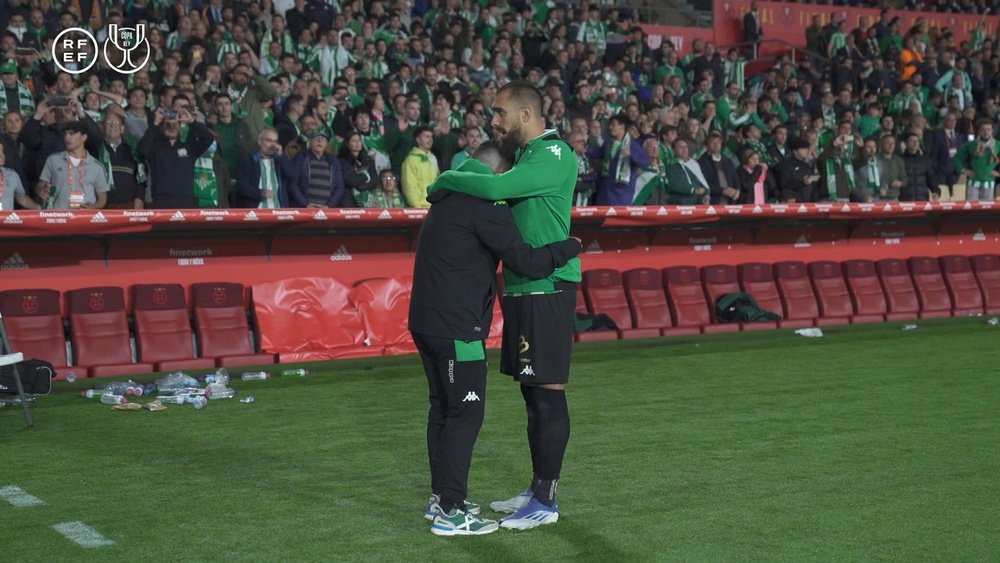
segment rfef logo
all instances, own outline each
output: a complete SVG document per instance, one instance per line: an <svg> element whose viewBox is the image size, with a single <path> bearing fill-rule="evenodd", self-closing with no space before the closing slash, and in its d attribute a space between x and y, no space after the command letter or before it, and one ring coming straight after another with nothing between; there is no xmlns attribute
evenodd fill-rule
<svg viewBox="0 0 1000 563"><path fill-rule="evenodd" d="M108 36L103 45L103 58L110 68L122 74L133 74L142 69L149 60L150 51L145 24L138 24L134 27L121 27L116 24L111 24L106 31ZM53 60L58 69L73 75L85 73L95 65L100 55L98 41L90 30L78 27L72 27L64 30L57 35L51 47Z"/></svg>

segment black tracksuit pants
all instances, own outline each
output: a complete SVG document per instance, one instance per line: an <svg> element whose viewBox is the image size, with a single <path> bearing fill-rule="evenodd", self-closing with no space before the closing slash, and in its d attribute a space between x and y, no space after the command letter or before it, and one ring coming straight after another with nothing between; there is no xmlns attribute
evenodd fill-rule
<svg viewBox="0 0 1000 563"><path fill-rule="evenodd" d="M467 495L467 484L473 449L484 419L484 412L487 366L484 353L469 355L467 346L457 355L455 340L413 333L414 340L421 357L428 382L430 407L428 413L427 440L433 492L441 497L441 507L446 511L455 506L462 508ZM481 342L471 343L482 346Z"/></svg>

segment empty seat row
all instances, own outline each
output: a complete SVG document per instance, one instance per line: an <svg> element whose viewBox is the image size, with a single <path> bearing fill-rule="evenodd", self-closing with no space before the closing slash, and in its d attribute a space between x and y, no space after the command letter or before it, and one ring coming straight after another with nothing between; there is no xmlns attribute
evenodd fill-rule
<svg viewBox="0 0 1000 563"><path fill-rule="evenodd" d="M620 273L616 270L598 269L585 272L577 295L577 312L608 315L616 324L619 330L578 333L577 341L591 341L777 328L791 328L1000 313L1000 256L978 255L973 257L955 256L879 260L820 261L807 264L797 261L705 266L676 266L663 269L641 268ZM762 308L780 316L779 321L722 324L715 322L715 304L721 296L735 292L750 293Z"/></svg>
<svg viewBox="0 0 1000 563"><path fill-rule="evenodd" d="M120 376L157 371L170 371L271 363L275 361L274 355L256 353L252 347L243 286L237 283L219 283L192 284L194 331L183 286L176 284L133 285L134 351L123 289L118 287L94 287L68 291L65 295L72 354L68 354L59 292L52 290L15 290L0 292L0 310L3 314L13 348L28 357L43 359L52 363L61 376L72 370L80 377Z"/></svg>

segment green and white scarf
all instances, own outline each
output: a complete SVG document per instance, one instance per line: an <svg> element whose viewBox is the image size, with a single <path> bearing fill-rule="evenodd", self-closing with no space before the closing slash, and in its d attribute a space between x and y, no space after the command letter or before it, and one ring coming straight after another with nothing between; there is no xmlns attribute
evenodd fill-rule
<svg viewBox="0 0 1000 563"><path fill-rule="evenodd" d="M30 90L19 80L17 84L19 108L20 113L24 116L29 116L35 112L36 107L34 98ZM0 93L0 116L5 114L12 108L8 108L6 93L4 88Z"/></svg>
<svg viewBox="0 0 1000 563"><path fill-rule="evenodd" d="M606 48L606 38L608 31L607 25L603 21L593 22L588 19L584 24L580 26L576 39L589 46L594 46L598 52L603 52Z"/></svg>
<svg viewBox="0 0 1000 563"><path fill-rule="evenodd" d="M826 162L826 176L829 201L835 201L839 199L837 188L836 173L836 168L838 165L843 168L848 180L848 187L849 191L853 191L855 187L855 176L852 161L845 146L845 151L843 155L835 157L828 158Z"/></svg>
<svg viewBox="0 0 1000 563"><path fill-rule="evenodd" d="M604 158L602 162L602 176L607 177L611 176L611 161L618 157L616 169L614 170L613 183L618 184L628 184L631 178L631 170L630 157L619 157L624 143L630 142L630 138L626 136L626 139L621 141L613 141L613 145L610 149L605 151Z"/></svg>
<svg viewBox="0 0 1000 563"><path fill-rule="evenodd" d="M262 196L260 201L259 208L264 209L271 209L279 207L279 188L274 159L260 159L260 182L259 186ZM273 191L274 197L265 199L262 195L268 190Z"/></svg>
<svg viewBox="0 0 1000 563"><path fill-rule="evenodd" d="M318 48L317 54L323 86L332 88L335 80L340 76L342 71L349 66L353 66L356 62L355 56L342 46L332 47L326 46Z"/></svg>
<svg viewBox="0 0 1000 563"><path fill-rule="evenodd" d="M195 160L194 173L194 194L196 198L198 206L204 208L211 208L219 206L219 194L218 179L215 172L213 162L214 150L211 148Z"/></svg>
<svg viewBox="0 0 1000 563"><path fill-rule="evenodd" d="M742 59L731 61L727 59L724 63L725 69L724 71L728 82L735 82L742 92L745 88L745 71L746 61Z"/></svg>

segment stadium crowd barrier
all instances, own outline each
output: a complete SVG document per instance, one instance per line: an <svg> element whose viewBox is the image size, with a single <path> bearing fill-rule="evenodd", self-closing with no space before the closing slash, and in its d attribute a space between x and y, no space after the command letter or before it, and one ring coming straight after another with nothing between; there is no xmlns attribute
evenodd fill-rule
<svg viewBox="0 0 1000 563"><path fill-rule="evenodd" d="M78 376L92 376L410 353L414 347L406 328L414 244L425 210L288 210L237 210L0 212L0 304L16 346L63 369L72 364ZM573 210L573 234L584 240L583 279L578 292L578 312L608 314L619 330L578 334L579 341L757 330L1000 312L1000 218L991 202L577 208ZM776 312L782 320L768 323L720 324L714 322L714 304L718 296L737 290L751 292L764 309ZM499 307L488 345L499 346Z"/></svg>

